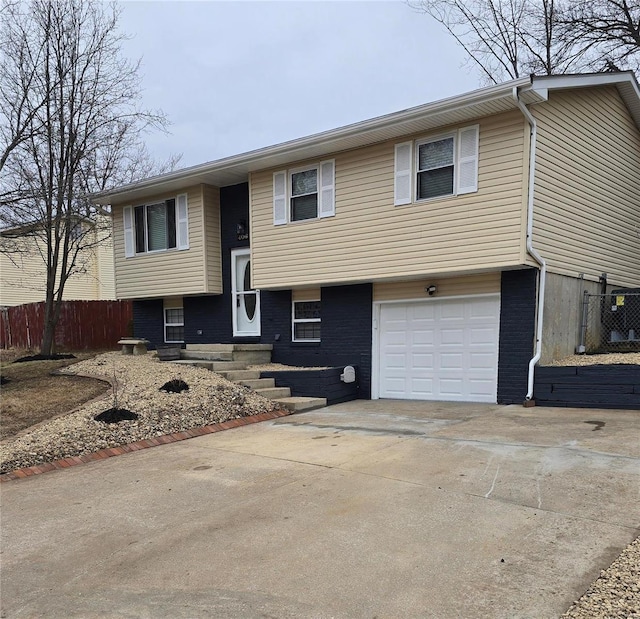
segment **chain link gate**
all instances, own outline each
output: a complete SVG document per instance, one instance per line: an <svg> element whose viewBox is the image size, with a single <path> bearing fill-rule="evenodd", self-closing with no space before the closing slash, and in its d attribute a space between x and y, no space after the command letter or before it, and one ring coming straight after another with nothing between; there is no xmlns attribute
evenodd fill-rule
<svg viewBox="0 0 640 619"><path fill-rule="evenodd" d="M584 290L583 298L580 337L580 343L576 352L590 354L599 353L640 351L640 289L630 289L628 290L615 290L606 294L591 294Z"/></svg>

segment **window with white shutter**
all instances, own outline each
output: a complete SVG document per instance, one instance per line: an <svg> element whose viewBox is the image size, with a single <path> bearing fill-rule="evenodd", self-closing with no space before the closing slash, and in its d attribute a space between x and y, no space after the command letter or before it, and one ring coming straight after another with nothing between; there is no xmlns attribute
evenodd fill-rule
<svg viewBox="0 0 640 619"><path fill-rule="evenodd" d="M274 197L273 208L274 225L287 224L287 193L286 189L287 183L287 175L285 171L274 173L273 178Z"/></svg>
<svg viewBox="0 0 640 619"><path fill-rule="evenodd" d="M125 252L125 257L131 257L135 256L134 239L133 211L131 206L126 206L123 211L124 238Z"/></svg>
<svg viewBox="0 0 640 619"><path fill-rule="evenodd" d="M318 216L318 203L319 167L306 168L290 171L289 178L289 200L290 206L289 221L300 221L310 219L316 219Z"/></svg>
<svg viewBox="0 0 640 619"><path fill-rule="evenodd" d="M334 178L335 162L333 160L320 163L320 197L319 218L335 216L335 182Z"/></svg>
<svg viewBox="0 0 640 619"><path fill-rule="evenodd" d="M395 145L394 202L396 206L418 201L428 200L470 193L478 191L479 124L468 127L464 127L455 132L434 137Z"/></svg>
<svg viewBox="0 0 640 619"><path fill-rule="evenodd" d="M186 193L163 201L131 207L125 207L123 213L125 237L125 256L129 257L139 254L160 252L172 249L184 250L189 249L188 216L188 198Z"/></svg>
<svg viewBox="0 0 640 619"><path fill-rule="evenodd" d="M328 160L315 165L273 173L273 211L274 225L279 225L306 220L330 217L335 216L335 160Z"/></svg>
<svg viewBox="0 0 640 619"><path fill-rule="evenodd" d="M394 195L394 205L398 206L411 203L411 194L412 178L411 174L412 160L412 142L407 142L395 145L395 172Z"/></svg>
<svg viewBox="0 0 640 619"><path fill-rule="evenodd" d="M188 198L187 194L181 194L177 196L177 245L179 250L184 250L189 248L188 219Z"/></svg>
<svg viewBox="0 0 640 619"><path fill-rule="evenodd" d="M478 191L478 159L479 125L472 126L460 129L458 133L458 155L457 194L464 194Z"/></svg>

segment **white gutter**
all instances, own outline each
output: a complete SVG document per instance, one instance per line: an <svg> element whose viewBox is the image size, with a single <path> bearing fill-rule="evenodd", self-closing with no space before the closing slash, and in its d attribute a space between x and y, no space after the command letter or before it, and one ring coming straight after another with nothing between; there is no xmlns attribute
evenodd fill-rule
<svg viewBox="0 0 640 619"><path fill-rule="evenodd" d="M166 173L121 186L114 189L95 193L91 195L92 200L107 199L131 191L143 189L176 180L182 181L186 184L199 175L223 171L244 166L254 170L271 166L265 159L287 154L292 160L305 158L305 149L318 146L326 146L326 153L341 149L341 141L349 138L403 125L430 115L436 115L459 110L478 104L486 103L508 97L512 88L529 85L529 78L520 78L505 83L487 87L451 97L332 129L304 137L265 147L240 154ZM403 131L399 131L398 135L402 135ZM301 151L302 155L294 155ZM375 143L376 139L368 143Z"/></svg>
<svg viewBox="0 0 640 619"><path fill-rule="evenodd" d="M529 361L528 378L528 389L525 400L530 401L533 396L535 366L541 357L543 320L544 316L544 300L546 277L546 262L533 246L532 241L534 198L534 189L536 154L537 124L535 119L528 109L520 100L518 96L518 89L514 85L512 92L514 100L528 122L531 128L529 170L529 185L528 190L526 246L528 252L540 266L540 275L538 289L536 320L536 344L534 357Z"/></svg>

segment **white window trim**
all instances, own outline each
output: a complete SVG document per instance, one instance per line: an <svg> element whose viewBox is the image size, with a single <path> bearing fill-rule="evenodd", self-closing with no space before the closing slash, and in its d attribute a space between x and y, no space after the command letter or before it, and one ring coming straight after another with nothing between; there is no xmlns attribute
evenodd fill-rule
<svg viewBox="0 0 640 619"><path fill-rule="evenodd" d="M336 167L335 159L329 159L307 165L279 171L274 173L272 185L273 197L273 225L277 226L285 224L302 224L306 222L315 221L335 216L335 171ZM316 217L297 220L292 219L292 198L315 194L317 198ZM303 171L316 170L317 187L315 192L292 196L292 175ZM276 179L284 175L284 193L276 195ZM323 168L327 164L331 164L331 183L323 175ZM324 193L331 192L329 205L323 203ZM278 213L280 201L284 201L284 213Z"/></svg>
<svg viewBox="0 0 640 619"><path fill-rule="evenodd" d="M142 206L144 209L144 234L145 250L141 252L138 252L136 247L136 255L155 254L170 251L177 249L177 239L176 242L176 247L166 248L154 250L148 250L148 232L149 228L148 213L148 208L155 206L164 205L165 209L167 208L167 200L172 199L171 197L162 201L142 204L134 206L134 217L133 221L134 229L134 246L136 239L135 216L135 208ZM177 228L177 221L176 223L176 230Z"/></svg>
<svg viewBox="0 0 640 619"><path fill-rule="evenodd" d="M167 327L181 327L184 329L184 307L163 307L164 325L164 339L165 343L184 343L184 339L180 340L171 340L167 339ZM171 323L167 322L167 312L176 309L181 309L183 312L183 321L179 323Z"/></svg>
<svg viewBox="0 0 640 619"><path fill-rule="evenodd" d="M458 165L457 158L458 138L457 131L441 134L423 139L416 140L414 144L414 156L413 161L414 169L412 170L413 184L412 189L415 203L420 203L449 198L457 196L457 173ZM419 151L419 146L444 140L446 139L453 139L453 187L452 193L444 194L428 198L418 198Z"/></svg>
<svg viewBox="0 0 640 619"><path fill-rule="evenodd" d="M313 339L301 339L295 337L295 325L303 323L322 323L322 318L304 319L295 319L295 303L311 303L316 302L321 303L321 299L317 299L292 300L291 310L292 324L292 342L299 342L316 343L321 342L321 338Z"/></svg>
<svg viewBox="0 0 640 619"><path fill-rule="evenodd" d="M478 192L479 149L480 135L480 125L476 123L472 125L465 125L455 130L417 139L412 141L395 144L395 154L399 147L409 145L413 151L411 159L411 199L398 199L396 186L399 171L397 167L397 153L394 157L394 206L399 207L414 204L420 204L440 200L445 200L462 195ZM418 198L418 172L419 146L448 138L453 138L453 193L427 198ZM471 189L460 189L459 169L462 162L459 151L460 137L461 133L475 128L476 134L476 150L475 155L465 159L475 160L475 187Z"/></svg>
<svg viewBox="0 0 640 619"><path fill-rule="evenodd" d="M288 170L286 192L287 218L289 223L298 223L308 221L313 221L319 219L320 201L320 185L321 181L320 174L320 164L316 164ZM308 196L311 195L316 195L316 217L297 220L293 220L292 205L292 199L300 197ZM294 196L292 189L292 179L294 174L308 171L315 170L316 172L316 191Z"/></svg>
<svg viewBox="0 0 640 619"><path fill-rule="evenodd" d="M124 207L123 212L123 224L125 240L125 257L129 258L153 254L189 250L188 209L188 194L179 194L175 196L170 196L158 201L136 204ZM163 205L166 207L169 200L174 200L176 245L173 247L154 250L148 250L148 208L152 206ZM143 207L144 219L144 239L145 251L137 251L136 208ZM184 217L180 218L180 211L179 204L182 199L186 207ZM181 243L181 231L184 238L185 243ZM127 226L127 216L130 220L130 227Z"/></svg>

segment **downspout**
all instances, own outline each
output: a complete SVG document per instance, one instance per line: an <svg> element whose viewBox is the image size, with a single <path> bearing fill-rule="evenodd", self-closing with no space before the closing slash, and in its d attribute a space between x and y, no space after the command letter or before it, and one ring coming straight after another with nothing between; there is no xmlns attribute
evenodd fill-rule
<svg viewBox="0 0 640 619"><path fill-rule="evenodd" d="M528 109L519 98L518 89L514 86L512 92L513 98L516 104L521 111L531 127L530 136L529 177L528 189L526 245L527 252L540 265L540 271L536 315L536 335L535 354L529 363L528 374L528 389L525 400L529 401L533 398L535 366L541 357L542 345L542 335L544 312L544 300L546 277L546 262L533 246L532 239L534 202L534 189L536 156L537 124L535 119Z"/></svg>

